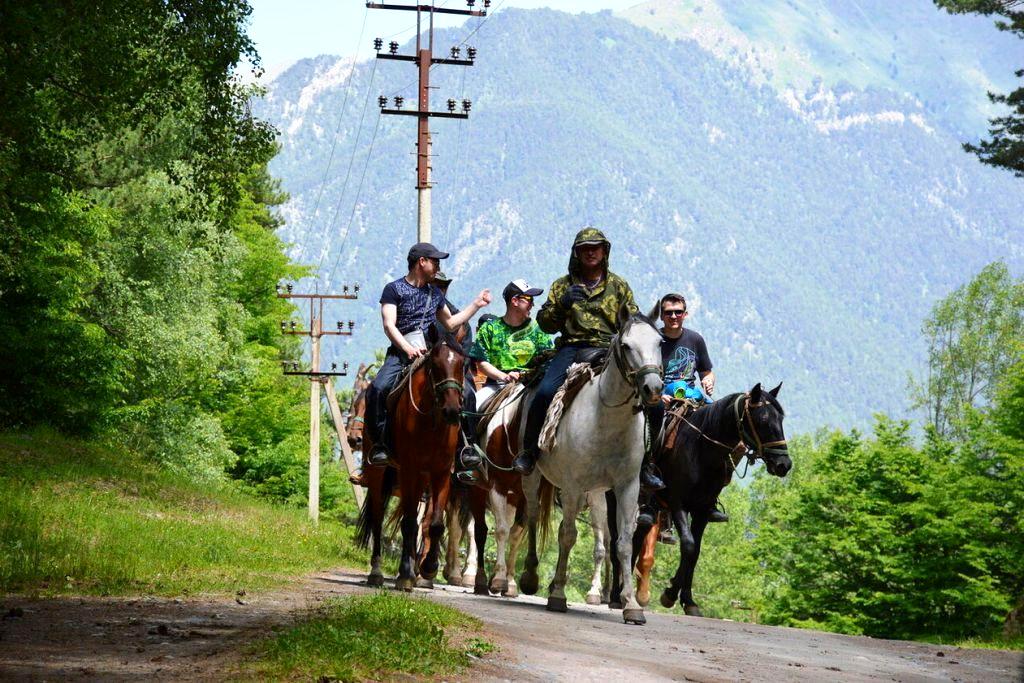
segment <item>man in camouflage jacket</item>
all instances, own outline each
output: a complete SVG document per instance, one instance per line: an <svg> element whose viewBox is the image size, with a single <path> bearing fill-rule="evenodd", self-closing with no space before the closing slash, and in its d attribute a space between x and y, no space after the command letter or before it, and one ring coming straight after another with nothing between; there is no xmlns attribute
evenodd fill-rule
<svg viewBox="0 0 1024 683"><path fill-rule="evenodd" d="M558 351L547 367L528 410L523 450L514 462L515 469L523 474L531 473L539 456L538 439L553 397L565 379L568 368L582 349L607 348L618 330L617 312L625 304L632 314L638 312L631 289L626 281L607 269L611 244L601 231L591 226L578 231L573 244L567 275L561 277L552 284L548 297L537 316L538 326L548 334L561 333L556 342ZM661 489L664 485L653 470L648 455L641 473L641 485L648 489Z"/></svg>

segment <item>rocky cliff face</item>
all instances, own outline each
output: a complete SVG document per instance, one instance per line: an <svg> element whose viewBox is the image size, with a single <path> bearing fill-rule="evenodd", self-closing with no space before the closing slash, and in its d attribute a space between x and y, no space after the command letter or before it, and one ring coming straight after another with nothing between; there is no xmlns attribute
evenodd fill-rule
<svg viewBox="0 0 1024 683"><path fill-rule="evenodd" d="M740 15L723 2L702 4L726 38L663 15L695 11L696 3L678 1L639 6L624 18L607 13L573 16L547 10L499 12L471 40L481 50L475 68L436 68L435 102L466 96L475 102L470 121L434 123L434 242L451 252L452 298L459 305L485 286L497 292L514 276L546 285L565 271L571 235L585 223L602 227L613 240L612 269L629 279L642 306L668 291L682 291L691 302L691 324L707 338L723 393L784 380L790 431L865 423L875 410L905 414L905 380L924 358L918 328L932 303L993 259L1006 259L1017 272L1024 263L1019 179L982 166L958 147L964 131L984 126L984 112L960 110L960 102L982 103L986 83L1010 76L983 55L996 30L970 23L956 42L920 47L947 27L947 19L922 0L907 25L881 2L861 1L879 46L851 30L866 25L847 9L830 12L836 23L804 23L797 39L759 24L769 5L785 15L811 3L757 3L757 14ZM404 253L415 237L414 121L377 115L376 96L402 91L410 102L416 74L410 65L345 60L323 56L301 61L278 77L254 110L282 130L282 151L271 167L291 194L284 233L300 260L321 266L322 284L361 281L365 294L359 303L340 307L333 314L360 322L360 334L324 354L357 363L385 344L375 303L382 284L404 272ZM976 79L931 90L931 67L959 74L971 50L976 51ZM916 47L871 62L889 37ZM840 55L854 46L868 66L855 70ZM439 45L457 44L468 28L440 32ZM766 53L774 50L757 69L743 52Z"/></svg>

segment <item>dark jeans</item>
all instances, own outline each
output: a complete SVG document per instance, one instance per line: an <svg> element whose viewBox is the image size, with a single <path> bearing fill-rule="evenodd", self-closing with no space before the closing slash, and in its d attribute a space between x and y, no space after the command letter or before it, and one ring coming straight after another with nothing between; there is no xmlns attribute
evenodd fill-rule
<svg viewBox="0 0 1024 683"><path fill-rule="evenodd" d="M549 408L555 394L566 378L568 368L573 362L578 351L585 348L592 348L587 345L568 345L560 348L548 364L544 376L538 385L528 411L524 440L524 447L528 449L536 449L540 434Z"/></svg>
<svg viewBox="0 0 1024 683"><path fill-rule="evenodd" d="M365 426L371 439L375 444L382 443L382 437L385 433L386 413L386 401L388 395L394 387L403 369L409 362L405 356L389 350L382 365L367 391L367 399L365 421Z"/></svg>
<svg viewBox="0 0 1024 683"><path fill-rule="evenodd" d="M383 443L390 449L392 444L386 429L386 405L387 397L394 388L404 368L410 363L405 356L389 351L381 367L368 389L365 422L365 427L374 443L382 443L381 438L385 439ZM463 411L476 411L475 387L467 376L464 380ZM470 428L472 417L465 415L463 424L469 438L473 438Z"/></svg>

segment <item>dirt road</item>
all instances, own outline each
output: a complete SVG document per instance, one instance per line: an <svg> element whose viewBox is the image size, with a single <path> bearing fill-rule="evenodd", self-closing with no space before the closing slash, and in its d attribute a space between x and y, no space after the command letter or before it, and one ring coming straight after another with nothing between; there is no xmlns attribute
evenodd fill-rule
<svg viewBox="0 0 1024 683"><path fill-rule="evenodd" d="M479 617L485 624L486 635L501 649L466 673L465 680L607 680L624 676L639 680L750 681L1024 681L1024 653L961 649L651 613L646 627L624 626L619 614L606 608L572 604L568 614L549 613L538 598L505 599L475 596L464 589L440 587L430 597ZM170 680L220 680L233 673L248 643L271 634L271 626L287 624L326 597L364 592L363 576L346 570L316 576L289 590L255 597L241 596L236 600L188 600L87 598L40 600L4 599L0 623L0 680L135 679L142 677Z"/></svg>

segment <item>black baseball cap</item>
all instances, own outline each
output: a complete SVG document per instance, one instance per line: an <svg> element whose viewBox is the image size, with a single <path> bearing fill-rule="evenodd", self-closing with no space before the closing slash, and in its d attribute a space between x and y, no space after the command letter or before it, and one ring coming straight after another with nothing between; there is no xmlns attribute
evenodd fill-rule
<svg viewBox="0 0 1024 683"><path fill-rule="evenodd" d="M543 289L534 287L527 283L525 279L519 278L508 283L504 289L502 295L504 300L507 301L516 296L524 295L534 297L543 293Z"/></svg>
<svg viewBox="0 0 1024 683"><path fill-rule="evenodd" d="M420 242L411 247L408 253L408 259L419 258L429 258L444 259L448 258L449 254L438 250L433 244L426 242Z"/></svg>

